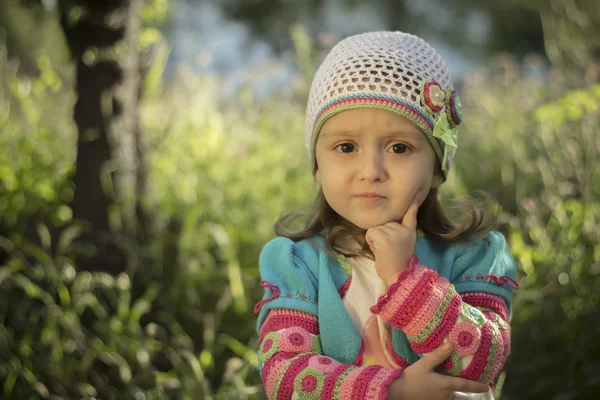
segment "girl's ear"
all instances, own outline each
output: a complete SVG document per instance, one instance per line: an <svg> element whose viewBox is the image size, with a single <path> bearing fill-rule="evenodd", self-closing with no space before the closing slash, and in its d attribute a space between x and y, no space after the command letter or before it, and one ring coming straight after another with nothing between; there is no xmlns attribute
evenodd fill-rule
<svg viewBox="0 0 600 400"><path fill-rule="evenodd" d="M318 169L315 172L315 178L319 184L320 182L321 184L320 171Z"/></svg>

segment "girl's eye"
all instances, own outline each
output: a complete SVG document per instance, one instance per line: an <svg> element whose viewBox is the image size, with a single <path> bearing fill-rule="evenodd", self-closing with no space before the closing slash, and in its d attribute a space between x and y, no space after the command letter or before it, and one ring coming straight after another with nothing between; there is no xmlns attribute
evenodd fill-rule
<svg viewBox="0 0 600 400"><path fill-rule="evenodd" d="M355 147L353 144L349 143L344 143L335 147L335 150L339 152L346 153L350 153L354 151Z"/></svg>
<svg viewBox="0 0 600 400"><path fill-rule="evenodd" d="M400 143L393 144L390 148L391 151L397 154L401 154L406 152L408 149L409 148L405 145Z"/></svg>

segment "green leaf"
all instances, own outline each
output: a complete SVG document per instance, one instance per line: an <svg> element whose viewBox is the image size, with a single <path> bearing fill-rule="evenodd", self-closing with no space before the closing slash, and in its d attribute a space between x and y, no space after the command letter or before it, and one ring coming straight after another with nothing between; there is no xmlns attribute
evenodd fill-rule
<svg viewBox="0 0 600 400"><path fill-rule="evenodd" d="M61 305L66 308L70 307L71 302L70 300L70 296L69 289L63 284L61 284L58 289L58 292Z"/></svg>
<svg viewBox="0 0 600 400"><path fill-rule="evenodd" d="M4 396L7 398L12 398L12 392L17 379L17 372L15 371L10 371L7 376L4 383L3 390Z"/></svg>
<svg viewBox="0 0 600 400"><path fill-rule="evenodd" d="M129 316L130 321L133 322L138 323L141 317L147 313L151 310L151 303L143 299L140 299L134 303Z"/></svg>
<svg viewBox="0 0 600 400"><path fill-rule="evenodd" d="M23 289L28 298L32 298L41 299L44 292L40 287L32 282L26 277L20 274L14 274L14 280L17 285Z"/></svg>
<svg viewBox="0 0 600 400"><path fill-rule="evenodd" d="M51 248L51 236L50 232L45 224L37 224L37 231L41 241L42 247L46 250L50 250Z"/></svg>
<svg viewBox="0 0 600 400"><path fill-rule="evenodd" d="M58 241L57 250L57 254L64 254L65 252L73 241L75 239L80 236L81 232L81 228L76 225L72 225L63 230Z"/></svg>
<svg viewBox="0 0 600 400"><path fill-rule="evenodd" d="M52 264L53 260L47 252L47 251L40 247L29 242L25 242L22 246L24 251L28 254L35 258L39 263L46 265Z"/></svg>
<svg viewBox="0 0 600 400"><path fill-rule="evenodd" d="M74 301L73 309L75 313L80 317L87 308L91 308L94 312L99 320L105 320L108 316L106 310L102 307L93 293L88 292L76 297Z"/></svg>
<svg viewBox="0 0 600 400"><path fill-rule="evenodd" d="M6 279L10 278L12 274L12 270L8 268L5 267L1 267L0 270L0 287L2 284Z"/></svg>

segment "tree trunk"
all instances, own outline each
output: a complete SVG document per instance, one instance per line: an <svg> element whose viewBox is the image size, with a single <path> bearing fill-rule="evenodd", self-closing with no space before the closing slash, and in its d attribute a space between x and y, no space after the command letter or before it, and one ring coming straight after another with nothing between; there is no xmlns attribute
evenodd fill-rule
<svg viewBox="0 0 600 400"><path fill-rule="evenodd" d="M128 205L136 203L133 197L138 160L133 131L138 130L138 89L139 85L137 36L141 23L140 11L142 0L84 0L74 1L64 0L60 3L61 11L61 23L71 54L76 62L76 88L78 97L74 110L74 117L78 130L76 169L74 178L75 191L71 206L74 219L84 222L85 232L80 238L80 242L94 245L95 251L90 257L77 261L81 270L100 271L116 274L125 270L125 256L113 237L129 237L134 223L133 212L127 212ZM117 227L121 226L120 232L111 232L111 214L117 212Z"/></svg>

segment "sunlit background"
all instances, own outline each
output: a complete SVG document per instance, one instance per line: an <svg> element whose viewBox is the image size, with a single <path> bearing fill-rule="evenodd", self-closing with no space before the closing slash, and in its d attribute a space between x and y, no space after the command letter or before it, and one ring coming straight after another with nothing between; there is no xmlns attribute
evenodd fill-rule
<svg viewBox="0 0 600 400"><path fill-rule="evenodd" d="M443 191L444 200L482 189L496 198L502 209L499 227L517 260L520 288L515 292L512 319L512 353L495 389L501 399L600 399L600 2L591 0L459 0L451 2L439 0L0 0L0 399L265 399L257 368L254 304L261 298L257 261L262 246L273 237L273 224L281 212L308 207L315 192L304 146L304 111L311 78L327 51L344 36L371 30L401 30L422 36L446 58L463 103L464 116L455 166Z"/></svg>

